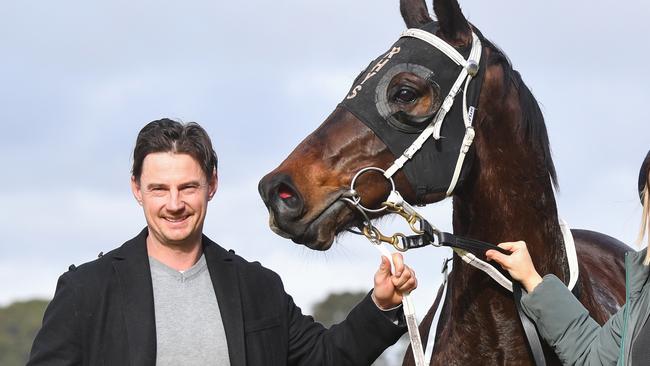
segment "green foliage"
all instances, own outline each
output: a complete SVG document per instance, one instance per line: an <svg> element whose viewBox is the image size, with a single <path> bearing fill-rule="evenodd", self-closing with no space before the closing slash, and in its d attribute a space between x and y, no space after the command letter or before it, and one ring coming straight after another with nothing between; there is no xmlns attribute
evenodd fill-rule
<svg viewBox="0 0 650 366"><path fill-rule="evenodd" d="M314 305L313 317L328 328L344 320L352 308L363 299L366 294L365 292L346 292L342 293L337 293L329 294L326 299Z"/></svg>
<svg viewBox="0 0 650 366"><path fill-rule="evenodd" d="M37 332L41 327L43 315L48 302L44 300L30 300L32 301L14 303L4 308L0 308L0 365L7 366L22 366L26 364L33 340Z"/></svg>

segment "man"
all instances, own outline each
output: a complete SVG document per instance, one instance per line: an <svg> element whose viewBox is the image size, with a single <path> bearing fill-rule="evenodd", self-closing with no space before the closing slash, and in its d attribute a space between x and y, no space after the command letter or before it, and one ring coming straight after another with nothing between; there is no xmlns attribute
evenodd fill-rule
<svg viewBox="0 0 650 366"><path fill-rule="evenodd" d="M346 320L328 330L304 315L285 291L278 275L255 262L251 263L219 246L202 234L208 203L217 190L217 159L207 133L196 123L183 124L165 119L149 123L139 133L134 151L131 185L134 196L142 208L148 225L139 235L98 259L70 270L60 277L55 295L44 316L43 325L34 342L28 365L301 365L368 365L387 347L395 342L405 330L400 312L401 293L416 288L416 278L399 255L394 256L396 275L391 275L386 257L375 275L373 292L354 308Z"/></svg>

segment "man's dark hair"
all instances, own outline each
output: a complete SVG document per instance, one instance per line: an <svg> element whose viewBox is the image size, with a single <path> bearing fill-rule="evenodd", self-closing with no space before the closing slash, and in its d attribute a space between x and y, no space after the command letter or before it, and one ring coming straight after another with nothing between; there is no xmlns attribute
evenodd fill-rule
<svg viewBox="0 0 650 366"><path fill-rule="evenodd" d="M148 154L152 153L165 152L180 153L187 154L194 158L200 165L208 180L214 171L216 171L218 162L216 154L213 149L211 141L206 131L198 124L194 122L190 122L185 124L167 118L150 122L139 132L133 154L133 160L132 173L138 183L141 177L143 161Z"/></svg>

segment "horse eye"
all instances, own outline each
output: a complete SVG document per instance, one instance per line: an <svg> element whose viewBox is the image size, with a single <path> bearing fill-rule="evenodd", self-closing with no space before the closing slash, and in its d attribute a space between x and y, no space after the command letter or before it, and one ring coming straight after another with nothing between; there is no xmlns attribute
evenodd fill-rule
<svg viewBox="0 0 650 366"><path fill-rule="evenodd" d="M404 87L397 90L397 91L393 96L393 100L397 102L405 104L409 104L415 102L418 97L418 94L413 89Z"/></svg>

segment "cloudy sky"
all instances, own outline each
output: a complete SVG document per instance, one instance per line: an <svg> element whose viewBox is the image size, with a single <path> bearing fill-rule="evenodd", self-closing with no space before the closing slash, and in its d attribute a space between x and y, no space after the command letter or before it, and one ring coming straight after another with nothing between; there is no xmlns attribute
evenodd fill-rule
<svg viewBox="0 0 650 366"><path fill-rule="evenodd" d="M73 0L47 1L4 0L0 5L0 120L2 124L0 155L3 177L0 181L0 306L21 299L52 296L58 276L72 263L84 263L132 238L144 225L144 219L129 190L130 154L138 131L146 122L163 117L199 122L210 132L220 158L220 190L211 204L205 232L216 241L279 272L298 304L308 310L330 291L369 290L379 255L362 239L343 236L329 253L314 252L274 235L267 227L267 213L256 191L257 181L281 162L286 155L333 110L359 71L392 43L404 28L396 1L334 0L319 3L291 0L277 2ZM641 210L636 193L637 170L650 145L648 46L650 3L640 0L623 0L616 3L592 0L528 2L509 0L461 2L467 17L504 50L539 100L545 114L561 188L558 197L560 214L574 227L598 230L632 244ZM430 249L428 254L407 255L407 261L417 270L421 285L414 296L422 315L439 282L440 261L449 252ZM451 231L450 200L421 211L439 227ZM385 227L401 227L397 221Z"/></svg>

